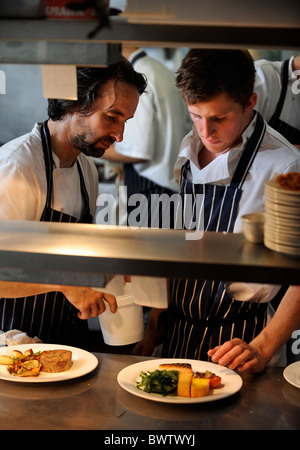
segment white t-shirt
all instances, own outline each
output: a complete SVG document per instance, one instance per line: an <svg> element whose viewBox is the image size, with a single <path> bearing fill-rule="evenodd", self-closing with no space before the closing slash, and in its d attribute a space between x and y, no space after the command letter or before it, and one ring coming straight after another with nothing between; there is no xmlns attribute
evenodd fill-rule
<svg viewBox="0 0 300 450"><path fill-rule="evenodd" d="M142 176L163 187L178 191L178 186L174 179L174 166L178 155L181 142L185 135L191 128L191 123L188 111L175 85L175 78L173 73L161 63L145 55L134 63L135 70L146 75L148 82L146 93L141 95L134 117L126 124L123 141L114 144L118 153L135 158L145 159L147 161L134 164L136 171ZM130 61L143 50L139 50L131 54Z"/></svg>
<svg viewBox="0 0 300 450"><path fill-rule="evenodd" d="M255 60L256 76L254 90L258 96L257 102L255 109L260 112L267 122L270 120L275 111L281 90L281 71L283 62L273 62L265 60ZM299 89L299 82L293 73L292 66L293 57L291 57L289 61L288 74L288 83L285 100L280 118L284 122L300 130L300 93L297 93Z"/></svg>
<svg viewBox="0 0 300 450"><path fill-rule="evenodd" d="M31 132L15 139L2 146L0 150L0 220L34 220L39 221L43 212L46 203L47 185L44 159L40 131L41 124L36 124ZM53 153L54 166L53 179L52 208L80 219L83 205L78 169L76 164L69 168L59 168L59 158ZM79 158L87 191L89 195L90 208L91 214L95 214L98 191L98 180L96 168L92 159L80 153Z"/></svg>

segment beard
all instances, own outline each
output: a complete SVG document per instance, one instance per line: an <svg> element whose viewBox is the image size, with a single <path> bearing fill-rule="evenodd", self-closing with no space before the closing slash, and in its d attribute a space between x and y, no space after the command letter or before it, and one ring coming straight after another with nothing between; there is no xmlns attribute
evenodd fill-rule
<svg viewBox="0 0 300 450"><path fill-rule="evenodd" d="M104 136L96 141L92 141L88 140L86 133L82 133L77 135L71 139L71 145L87 156L96 158L100 158L106 152L104 151L116 141L109 136ZM102 145L100 147L96 146L98 144Z"/></svg>

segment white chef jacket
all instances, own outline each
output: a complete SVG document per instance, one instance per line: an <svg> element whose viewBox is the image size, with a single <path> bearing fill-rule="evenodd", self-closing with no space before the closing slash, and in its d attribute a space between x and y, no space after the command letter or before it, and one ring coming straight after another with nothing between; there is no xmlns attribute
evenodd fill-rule
<svg viewBox="0 0 300 450"><path fill-rule="evenodd" d="M276 131L267 125L264 137L258 152L250 168L242 187L242 193L238 208L237 217L233 232L242 233L242 225L241 216L248 213L257 212L263 212L265 207L264 183L278 174L290 172L300 172L300 151ZM189 158L190 164L191 183L229 185L244 147L254 130L256 119L256 115L242 134L242 143L229 151L220 155L201 170L198 163L198 155L203 146L195 127L190 132L183 141L175 168L177 180L182 166ZM250 301L270 301L279 290L279 286L257 284L251 283L228 283L228 290L235 300Z"/></svg>
<svg viewBox="0 0 300 450"><path fill-rule="evenodd" d="M267 125L263 140L242 187L243 192L240 200L234 230L237 233L242 231L241 215L253 212L264 211L264 183L273 178L275 174L285 173L291 171L300 172L300 152L281 135L276 131ZM221 154L207 166L201 169L198 163L198 154L204 146L195 128L186 136L182 143L178 159L175 166L175 176L177 180L182 166L189 158L191 171L191 177L189 181L193 183L203 183L229 185L240 157L247 141L253 132L256 122L256 115L242 134L242 143L226 153ZM228 292L235 300L244 301L270 302L279 290L281 286L268 284L237 282L228 281L225 285ZM269 365L280 366L286 366L286 350L284 345L272 358ZM274 310L269 302L267 313L267 323L271 320L274 314Z"/></svg>
<svg viewBox="0 0 300 450"><path fill-rule="evenodd" d="M117 152L130 157L143 159L147 161L134 164L135 170L142 176L165 188L178 191L178 186L174 179L174 167L182 140L191 127L191 123L188 111L175 85L174 74L161 63L145 55L134 63L135 70L146 75L148 82L146 92L140 98L134 117L126 124L123 141L114 144ZM130 61L143 50L138 50L130 55Z"/></svg>
<svg viewBox="0 0 300 450"><path fill-rule="evenodd" d="M255 61L256 74L254 90L257 94L258 97L255 109L260 112L264 119L268 122L271 118L275 110L281 91L281 71L283 62L275 62L264 60ZM299 79L297 82L296 74L293 74L292 65L293 57L291 57L289 61L288 76L288 83L284 105L279 119L300 130L300 97L299 88L300 88Z"/></svg>
<svg viewBox="0 0 300 450"><path fill-rule="evenodd" d="M40 220L46 203L47 185L44 158L40 133L41 124L35 124L32 131L7 143L0 148L0 220ZM78 170L76 164L69 168L60 168L59 158L53 153L54 168L53 177L52 208L80 219L83 205ZM97 172L93 160L81 153L78 157L82 170L87 191L89 195L90 208L91 214L95 214L98 191L98 181Z"/></svg>
<svg viewBox="0 0 300 450"><path fill-rule="evenodd" d="M234 228L234 232L242 232L242 227L241 216L247 213L264 211L264 183L272 178L277 174L286 173L291 171L300 172L300 153L298 149L287 141L283 136L267 125L265 135L258 153L251 166L243 185L243 193L239 205L238 213ZM243 151L244 146L254 130L256 122L256 115L242 134L242 143L228 152L221 154L207 166L200 170L198 162L198 155L203 145L194 126L192 130L183 140L178 159L175 166L175 173L177 181L180 174L181 167L187 159L190 159L190 164L192 177L190 182L203 184L208 183L212 184L229 185L240 157Z"/></svg>

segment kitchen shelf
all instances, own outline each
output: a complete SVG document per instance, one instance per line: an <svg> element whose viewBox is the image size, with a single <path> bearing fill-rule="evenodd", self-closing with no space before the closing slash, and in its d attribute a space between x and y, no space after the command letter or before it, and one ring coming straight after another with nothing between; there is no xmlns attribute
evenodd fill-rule
<svg viewBox="0 0 300 450"><path fill-rule="evenodd" d="M143 46L168 47L205 47L226 48L230 47L241 48L286 49L300 49L300 43L299 39L300 25L296 19L293 23L281 25L276 22L257 25L252 24L246 25L242 23L237 25L219 23L215 24L206 23L202 24L192 23L153 23L135 23L128 21L126 17L117 17L110 18L111 27L100 30L93 39L88 39L88 35L95 27L96 22L91 21L35 20L0 20L0 41L10 46L11 54L18 49L17 44L13 45L12 41L21 43L25 41L41 41L89 43L91 45L102 43L118 44L123 43L131 43Z"/></svg>
<svg viewBox="0 0 300 450"><path fill-rule="evenodd" d="M103 274L125 274L160 277L180 277L193 279L197 278L265 283L288 284L300 284L300 258L291 257L269 250L261 244L252 244L246 241L242 234L206 232L201 239L189 240L184 230L137 229L99 226L95 225L52 223L22 221L0 222L0 279L8 281L95 286L103 286ZM192 230L190 236L194 237Z"/></svg>

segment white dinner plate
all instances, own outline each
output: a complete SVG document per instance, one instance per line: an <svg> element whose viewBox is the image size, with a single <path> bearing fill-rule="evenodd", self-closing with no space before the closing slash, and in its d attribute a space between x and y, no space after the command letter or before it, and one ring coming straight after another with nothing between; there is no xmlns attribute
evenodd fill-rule
<svg viewBox="0 0 300 450"><path fill-rule="evenodd" d="M295 221L299 220L300 214L300 207L296 208L286 207L281 205L275 204L265 203L265 207L266 213L271 215L273 217L280 217L287 218L291 221Z"/></svg>
<svg viewBox="0 0 300 450"><path fill-rule="evenodd" d="M266 190L265 193L265 201L271 203L279 205L283 205L295 207L299 207L300 205L300 197L284 196L279 195L276 193L270 192Z"/></svg>
<svg viewBox="0 0 300 450"><path fill-rule="evenodd" d="M300 228L298 229L292 227L280 225L280 224L270 222L269 220L266 220L264 225L264 229L266 232L275 233L278 235L282 235L296 238L296 237L300 238Z"/></svg>
<svg viewBox="0 0 300 450"><path fill-rule="evenodd" d="M290 246L298 248L299 247L300 249L300 235L292 236L284 233L280 233L275 230L270 230L265 228L264 231L264 235L266 239L278 244Z"/></svg>
<svg viewBox="0 0 300 450"><path fill-rule="evenodd" d="M287 245L279 244L268 239L268 236L264 236L264 245L268 248L275 251L286 254L294 256L300 256L300 247L289 246Z"/></svg>
<svg viewBox="0 0 300 450"><path fill-rule="evenodd" d="M119 372L117 379L120 386L129 393L142 398L158 402L179 404L188 403L200 403L209 402L225 398L234 394L240 390L243 383L241 377L233 371L229 369L213 363L196 360L186 359L169 358L167 359L158 359L140 362L128 366ZM157 370L160 364L169 364L171 363L190 363L194 372L204 372L208 370L221 377L221 383L219 387L210 390L208 395L204 397L194 398L189 398L177 396L163 396L158 394L145 392L137 388L137 381L140 381L140 375L141 371L145 372Z"/></svg>
<svg viewBox="0 0 300 450"><path fill-rule="evenodd" d="M265 217L265 226L276 227L282 227L288 231L299 232L300 230L300 218L296 221L292 219L285 217L281 217L270 214L270 212L266 212Z"/></svg>
<svg viewBox="0 0 300 450"><path fill-rule="evenodd" d="M293 197L297 198L298 196L300 199L300 191L285 189L282 187L280 185L275 179L274 179L267 181L265 184L265 189L268 190L272 191L277 194L282 196Z"/></svg>
<svg viewBox="0 0 300 450"><path fill-rule="evenodd" d="M288 382L294 386L300 388L300 361L296 361L285 368L283 372L283 375L287 382Z"/></svg>
<svg viewBox="0 0 300 450"><path fill-rule="evenodd" d="M72 361L73 363L70 369L66 371L58 373L52 373L40 372L39 375L31 377L21 377L10 374L7 370L7 366L3 365L0 365L0 379L3 380L15 382L30 383L39 383L63 381L79 377L89 373L97 367L98 363L98 359L93 354L81 349L69 346L50 344L23 344L11 346L0 347L0 355L6 355L10 356L13 350L19 350L23 353L28 349L32 349L34 353L40 351L60 349L72 351Z"/></svg>

